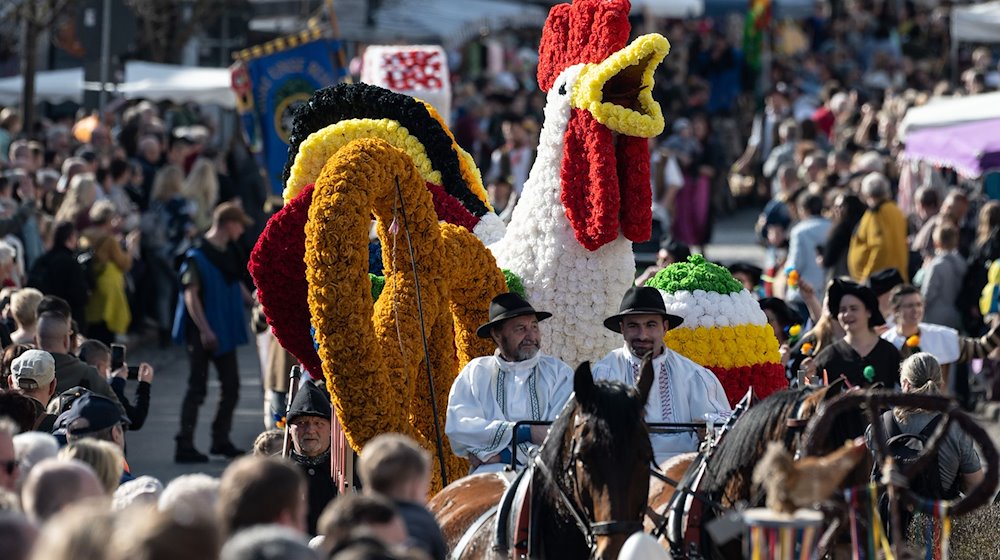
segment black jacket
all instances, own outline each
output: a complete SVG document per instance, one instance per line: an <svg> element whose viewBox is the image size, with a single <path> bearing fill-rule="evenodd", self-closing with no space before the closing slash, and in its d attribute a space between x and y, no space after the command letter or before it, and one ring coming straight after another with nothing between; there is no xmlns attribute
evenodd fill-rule
<svg viewBox="0 0 1000 560"><path fill-rule="evenodd" d="M88 299L88 282L84 268L77 260L72 251L65 247L54 247L36 260L30 272L29 279L29 285L38 289L48 295L53 295L63 298L70 305L73 318L81 324L85 322L85 310Z"/></svg>
<svg viewBox="0 0 1000 560"><path fill-rule="evenodd" d="M315 535L318 519L326 506L338 495L331 473L331 456L328 449L322 456L310 458L291 452L291 459L301 467L308 481L308 530L310 535Z"/></svg>

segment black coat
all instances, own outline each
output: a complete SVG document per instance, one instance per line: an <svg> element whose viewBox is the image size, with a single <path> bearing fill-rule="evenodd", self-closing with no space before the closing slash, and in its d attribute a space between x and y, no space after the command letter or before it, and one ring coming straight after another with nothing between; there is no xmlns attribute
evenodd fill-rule
<svg viewBox="0 0 1000 560"><path fill-rule="evenodd" d="M37 259L30 272L29 279L29 285L38 289L45 294L57 296L67 301L70 306L73 317L80 324L85 323L85 309L89 296L86 272L70 249L56 246Z"/></svg>
<svg viewBox="0 0 1000 560"><path fill-rule="evenodd" d="M310 535L315 535L317 522L323 510L338 494L331 473L331 457L329 449L324 455L313 458L305 457L292 452L291 459L302 468L308 482L308 530Z"/></svg>

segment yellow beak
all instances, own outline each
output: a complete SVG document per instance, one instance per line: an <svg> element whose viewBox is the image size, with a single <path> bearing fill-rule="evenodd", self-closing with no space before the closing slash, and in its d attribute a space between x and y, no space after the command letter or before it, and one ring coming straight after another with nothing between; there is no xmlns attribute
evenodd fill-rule
<svg viewBox="0 0 1000 560"><path fill-rule="evenodd" d="M665 126L660 106L652 98L653 75L656 68L669 52L670 45L666 38L658 34L640 36L624 48L614 53L598 64L587 63L576 81L571 101L573 107L589 111L597 121L618 133L629 136L650 138L660 134Z"/></svg>

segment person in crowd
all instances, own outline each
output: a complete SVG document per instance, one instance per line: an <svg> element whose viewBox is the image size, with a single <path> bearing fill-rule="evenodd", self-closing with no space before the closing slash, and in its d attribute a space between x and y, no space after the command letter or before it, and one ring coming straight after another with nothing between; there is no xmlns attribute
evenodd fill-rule
<svg viewBox="0 0 1000 560"><path fill-rule="evenodd" d="M332 558L355 537L371 537L385 545L399 547L404 546L408 538L406 526L397 509L389 499L383 496L367 494L351 494L332 502L323 513L319 522L319 534L323 537L321 549L329 552Z"/></svg>
<svg viewBox="0 0 1000 560"><path fill-rule="evenodd" d="M202 234L212 226L212 212L217 204L219 196L219 182L216 167L212 159L199 156L184 182L182 192L187 200L192 202L194 206L192 220L197 231Z"/></svg>
<svg viewBox="0 0 1000 560"><path fill-rule="evenodd" d="M511 186L518 197L521 193L535 157L535 150L531 145L531 133L529 127L534 128L534 123L514 114L509 114L501 120L501 128L504 144L500 147L493 151L486 178L487 185L500 178L510 178Z"/></svg>
<svg viewBox="0 0 1000 560"><path fill-rule="evenodd" d="M803 359L801 366L809 376L827 376L827 381L832 382L842 375L851 385L865 387L880 381L887 389L899 386L899 369L900 355L895 346L879 337L874 328L886 323L879 310L876 296L870 288L847 280L835 279L829 287L828 309L837 319L845 333L844 338L824 348L813 358Z"/></svg>
<svg viewBox="0 0 1000 560"><path fill-rule="evenodd" d="M121 218L121 229L126 232L133 231L139 227L140 217L136 203L132 198L129 192L133 178L133 167L124 159L116 158L111 161L108 170L108 179L105 184L105 197L113 203L117 213Z"/></svg>
<svg viewBox="0 0 1000 560"><path fill-rule="evenodd" d="M929 186L923 186L918 188L914 195L914 206L915 212L909 215L909 232L911 244L916 235L928 221L939 213L941 206L940 194L937 190Z"/></svg>
<svg viewBox="0 0 1000 560"><path fill-rule="evenodd" d="M995 262L1000 261L1000 201L990 201L982 206L978 214L977 232L974 244L970 252L966 276L963 283L962 296L956 303L966 321L965 326L967 333L977 333L982 331L984 314L979 305L979 300L989 280L988 271Z"/></svg>
<svg viewBox="0 0 1000 560"><path fill-rule="evenodd" d="M32 429L44 432L51 432L56 419L55 415L47 413L46 408L56 391L55 361L50 353L44 351L31 349L26 351L12 361L8 381L9 386L20 391L32 400L35 408L35 422Z"/></svg>
<svg viewBox="0 0 1000 560"><path fill-rule="evenodd" d="M98 477L107 496L113 495L121 481L123 473L123 458L121 449L112 442L89 438L85 438L70 443L59 451L57 458L61 460L75 459L83 462L91 466Z"/></svg>
<svg viewBox="0 0 1000 560"><path fill-rule="evenodd" d="M36 407L34 400L15 389L0 391L0 416L7 416L17 424L17 433L33 430L36 420Z"/></svg>
<svg viewBox="0 0 1000 560"><path fill-rule="evenodd" d="M941 207L940 212L926 221L916 235L911 246L912 250L919 253L923 262L934 258L937 252L934 242L934 232L944 221L949 221L958 228L958 244L962 251L963 256L967 256L976 238L975 231L967 219L970 205L968 194L960 188L952 188L947 193Z"/></svg>
<svg viewBox="0 0 1000 560"><path fill-rule="evenodd" d="M660 291L651 287L633 287L626 292L621 303L619 313L604 320L604 327L623 335L624 347L612 351L594 365L592 372L595 380L615 381L631 385L637 384L642 360L647 355L652 355L654 378L646 408L646 421L651 422L685 422L704 421L709 415L716 419L727 417L732 411L721 383L711 372L666 347L663 341L665 332L682 324L683 318L667 313ZM656 463L660 464L677 454L697 450L698 439L693 433L658 434L651 437Z"/></svg>
<svg viewBox="0 0 1000 560"><path fill-rule="evenodd" d="M784 345L788 343L790 336L790 330L792 326L797 325L801 327L802 321L798 313L783 300L779 298L769 297L760 299L758 303L774 333L779 345Z"/></svg>
<svg viewBox="0 0 1000 560"><path fill-rule="evenodd" d="M927 497L931 499L953 499L958 497L960 492L967 492L984 479L984 471L970 436L957 425L952 424L938 448L937 462L941 495ZM901 365L899 376L903 393L923 395L937 395L945 389L939 363L930 353L919 352L907 358ZM885 424L888 433L919 434L930 424L939 422L941 416L931 411L909 408L897 407L890 411L886 411L879 419ZM866 436L871 439L871 429Z"/></svg>
<svg viewBox="0 0 1000 560"><path fill-rule="evenodd" d="M520 426L515 435L514 424L520 420L553 421L568 400L572 389L572 371L568 365L542 352L539 322L551 316L549 312L537 311L522 297L513 293L502 293L490 302L489 321L477 328L477 337L493 340L498 348L493 355L472 359L460 372L450 390L445 426L445 432L456 455L469 459L474 473L498 472L512 461L510 445L516 434L522 460L527 457L528 446L541 444L547 433L546 426Z"/></svg>
<svg viewBox="0 0 1000 560"><path fill-rule="evenodd" d="M895 316L891 300L891 292L895 287L905 283L903 277L897 269L893 268L889 268L873 273L865 284L873 291L878 299L879 310L886 322L885 324L888 329L895 325Z"/></svg>
<svg viewBox="0 0 1000 560"><path fill-rule="evenodd" d="M7 241L0 240L0 287L18 289L21 284L18 269L18 250Z"/></svg>
<svg viewBox="0 0 1000 560"><path fill-rule="evenodd" d="M114 533L114 518L106 503L96 500L90 502L70 505L53 516L51 521L43 526L31 560L113 560L108 547Z"/></svg>
<svg viewBox="0 0 1000 560"><path fill-rule="evenodd" d="M739 261L729 265L727 268L733 276L756 300L765 297L763 287L761 286L763 271L760 267L743 261Z"/></svg>
<svg viewBox="0 0 1000 560"><path fill-rule="evenodd" d="M119 402L123 407L130 422L128 426L128 431L137 431L141 429L145 422L149 411L151 386L154 378L154 369L149 363L143 362L139 364L136 377L137 381L135 403L131 402L125 394L126 380L130 369L127 363L123 363L118 369L111 371L111 350L102 342L91 339L80 345L78 355L80 360L94 367L103 376L107 379Z"/></svg>
<svg viewBox="0 0 1000 560"><path fill-rule="evenodd" d="M65 197L62 201L55 215L55 221L60 222L65 221L73 223L78 230L83 231L92 223L89 214L91 208L98 199L100 192L94 175L89 173L79 173L73 177L69 184Z"/></svg>
<svg viewBox="0 0 1000 560"><path fill-rule="evenodd" d="M711 177L704 168L703 145L696 136L691 121L683 117L676 120L673 125L673 133L664 143L662 147L674 156L681 170L684 182L683 187L677 192L672 204L683 211L674 213L671 220L671 236L691 246L704 247L710 236L711 190Z"/></svg>
<svg viewBox="0 0 1000 560"><path fill-rule="evenodd" d="M66 440L70 444L86 439L110 442L118 449L119 455L115 479L124 482L134 478L123 456L125 445L125 432L129 424L129 419L122 412L117 402L92 393L85 393L75 400L67 411L60 414L55 423L54 430L65 434ZM110 477L109 473L94 468L103 477Z"/></svg>
<svg viewBox="0 0 1000 560"><path fill-rule="evenodd" d="M947 326L957 330L962 330L964 326L961 314L957 306L968 262L958 252L959 231L955 225L947 221L943 221L935 229L933 235L935 254L931 260L927 261L913 282L920 287L925 303L925 317L929 323Z"/></svg>
<svg viewBox="0 0 1000 560"><path fill-rule="evenodd" d="M271 429L260 433L255 440L251 450L254 456L269 456L280 455L282 452L284 434L283 430L277 429Z"/></svg>
<svg viewBox="0 0 1000 560"><path fill-rule="evenodd" d="M927 352L934 356L941 368L941 373L945 384L938 388L944 391L949 387L949 380L952 364L965 363L977 359L984 359L1000 345L1000 326L995 326L986 334L980 337L964 337L955 329L925 321L925 299L919 289L911 285L899 285L891 291L891 305L896 319L894 327L882 334L882 338L892 343L904 357L920 352Z"/></svg>
<svg viewBox="0 0 1000 560"><path fill-rule="evenodd" d="M646 281L655 276L659 271L676 262L686 262L691 253L690 248L685 244L670 237L666 237L661 243L656 259L656 263L648 268L636 278L635 285L640 286L645 285Z"/></svg>
<svg viewBox="0 0 1000 560"><path fill-rule="evenodd" d="M37 307L43 296L42 292L33 288L22 288L15 292L10 298L10 307L17 329L11 333L11 339L13 343L30 345L34 343L37 320Z"/></svg>
<svg viewBox="0 0 1000 560"><path fill-rule="evenodd" d="M907 278L909 252L906 245L907 231L906 218L891 199L891 191L888 179L880 173L869 173L862 181L861 190L867 209L851 239L848 256L848 267L852 278L857 282L865 282L873 272L887 268L895 268Z"/></svg>
<svg viewBox="0 0 1000 560"><path fill-rule="evenodd" d="M105 496L105 492L100 480L90 465L78 460L48 459L37 464L25 478L22 487L21 495L24 512L30 520L40 525L54 516L69 505L92 498Z"/></svg>
<svg viewBox="0 0 1000 560"><path fill-rule="evenodd" d="M81 242L83 248L92 252L91 274L94 289L88 301L85 314L89 336L110 345L125 335L131 322L131 313L125 289L125 275L130 271L137 256L141 234L137 231L130 232L124 239L124 249L118 230L120 219L113 204L107 200L101 200L93 205L90 211L91 227L84 231Z"/></svg>
<svg viewBox="0 0 1000 560"><path fill-rule="evenodd" d="M0 388L5 390L10 388L8 381L11 371L11 366L14 360L26 351L33 347L28 345L9 344L4 347L2 358L2 362L0 362L0 368L2 368L2 372L0 372Z"/></svg>
<svg viewBox="0 0 1000 560"><path fill-rule="evenodd" d="M52 247L35 262L29 276L29 285L38 289L45 294L60 297L70 305L72 317L80 319L85 318L85 311L89 296L89 284L85 270L76 257L79 236L73 222L58 222L54 229Z"/></svg>
<svg viewBox="0 0 1000 560"><path fill-rule="evenodd" d="M157 502L157 508L162 511L171 511L176 515L190 517L208 512L215 513L218 502L220 479L201 473L180 475L170 481L161 493Z"/></svg>
<svg viewBox="0 0 1000 560"><path fill-rule="evenodd" d="M159 497L163 490L163 484L157 479L148 475L144 475L120 484L113 494L111 507L113 511L121 511L138 506L156 506Z"/></svg>
<svg viewBox="0 0 1000 560"><path fill-rule="evenodd" d="M320 560L320 555L305 543L301 534L293 530L283 527L271 525L257 525L241 531L228 540L221 549L219 560Z"/></svg>
<svg viewBox="0 0 1000 560"><path fill-rule="evenodd" d="M789 250L785 268L795 270L800 280L804 280L812 286L822 288L826 281L824 270L817 261L817 257L828 236L832 226L831 222L823 216L824 202L821 195L806 191L799 195L797 202L800 219L791 229L789 235ZM797 285L790 285L786 297L793 302L802 301Z"/></svg>
<svg viewBox="0 0 1000 560"><path fill-rule="evenodd" d="M513 211L518 199L518 195L514 190L509 177L500 177L488 184L487 191L490 203L496 213L505 224L509 224L512 217Z"/></svg>
<svg viewBox="0 0 1000 560"><path fill-rule="evenodd" d="M404 522L411 544L426 553L433 560L444 560L448 550L439 526L433 515L425 507L430 486L431 468L429 454L411 439L399 434L382 434L369 441L362 450L358 465L361 482L365 492L382 495L392 500Z"/></svg>
<svg viewBox="0 0 1000 560"><path fill-rule="evenodd" d="M21 512L9 511L0 512L0 550L4 550L4 559L9 560L28 560L37 537L38 529Z"/></svg>
<svg viewBox="0 0 1000 560"><path fill-rule="evenodd" d="M19 434L20 430L16 423L7 417L0 417L0 488L13 492L17 491L17 484L20 477L19 463L16 456L13 438Z"/></svg>
<svg viewBox="0 0 1000 560"><path fill-rule="evenodd" d="M59 449L59 444L57 439L49 433L38 431L22 432L14 436L13 441L22 481L27 478L34 466L47 459L55 458Z"/></svg>
<svg viewBox="0 0 1000 560"><path fill-rule="evenodd" d="M52 355L55 363L56 393L61 393L75 387L82 387L113 400L117 404L117 399L107 380L99 374L95 368L83 362L70 353L71 333L70 319L56 311L43 311L45 299L41 305L36 337L36 347Z"/></svg>
<svg viewBox="0 0 1000 560"><path fill-rule="evenodd" d="M855 195L848 192L843 192L835 196L832 211L831 228L820 256L822 265L826 271L826 280L848 275L848 257L851 240L857 227L865 213L865 204Z"/></svg>
<svg viewBox="0 0 1000 560"><path fill-rule="evenodd" d="M319 517L326 505L337 496L337 490L331 475L331 430L332 410L329 397L314 383L306 381L297 393L289 409L286 420L293 446L290 456L291 460L301 467L308 482L308 504L307 527L310 534L314 534Z"/></svg>
<svg viewBox="0 0 1000 560"><path fill-rule="evenodd" d="M239 377L236 348L248 342L246 307L253 302L245 280L247 276L245 260L236 242L253 222L236 202L228 202L220 205L214 210L212 226L198 245L189 251L181 269L182 294L178 302L173 334L175 342L185 344L190 362L190 375L181 410L180 429L176 437L175 461L182 463L205 462L209 459L194 447L194 437L198 411L206 395L209 362L214 363L222 386L222 394L212 427L212 444L210 452L232 458L244 453L230 441L232 418L238 401Z"/></svg>
<svg viewBox="0 0 1000 560"><path fill-rule="evenodd" d="M180 516L148 507L136 506L127 513L131 521L127 523L128 530L119 530L122 520L120 515L111 539L109 548L112 560L120 560L138 558L152 560L183 559L217 559L222 543L218 528L218 524L211 514L204 512L196 516Z"/></svg>
<svg viewBox="0 0 1000 560"><path fill-rule="evenodd" d="M229 537L248 527L263 524L274 524L286 526L299 532L305 532L307 507L305 497L307 490L306 481L299 468L289 461L275 457L259 457L247 456L233 461L224 472L220 481L217 511L223 535Z"/></svg>

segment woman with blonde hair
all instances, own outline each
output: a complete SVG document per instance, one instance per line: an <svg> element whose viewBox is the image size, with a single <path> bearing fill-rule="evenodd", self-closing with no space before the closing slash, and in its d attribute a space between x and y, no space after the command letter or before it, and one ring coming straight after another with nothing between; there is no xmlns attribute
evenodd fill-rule
<svg viewBox="0 0 1000 560"><path fill-rule="evenodd" d="M109 441L85 438L70 443L60 450L57 456L58 459L75 459L90 465L93 469L109 497L114 494L120 483L124 468L124 459L121 449L115 444Z"/></svg>
<svg viewBox="0 0 1000 560"><path fill-rule="evenodd" d="M117 229L120 218L114 204L109 199L96 202L90 212L92 226L84 232L80 242L81 247L93 253L90 273L94 275L95 286L85 310L89 338L97 339L107 344L114 344L117 335L125 335L131 321L131 314L125 290L125 274L131 270L134 258L138 255L140 236L138 231L129 232L123 243Z"/></svg>
<svg viewBox="0 0 1000 560"><path fill-rule="evenodd" d="M219 181L215 164L210 158L200 157L196 161L184 183L183 192L186 198L194 204L193 220L198 232L202 233L208 230L212 224L212 213L218 201L219 191Z"/></svg>
<svg viewBox="0 0 1000 560"><path fill-rule="evenodd" d="M73 223L78 230L83 230L90 225L89 212L93 204L97 201L99 194L98 184L94 175L90 173L81 173L74 176L70 183L65 196L55 215L55 222L64 221Z"/></svg>
<svg viewBox="0 0 1000 560"><path fill-rule="evenodd" d="M982 467L971 438L956 424L952 424L938 448L937 459L941 496L924 496L931 499L950 499L958 497L960 491L966 491L982 481L984 476ZM904 393L924 395L940 395L943 388L943 379L940 365L934 356L924 351L909 357L901 363L900 382ZM888 437L903 434L914 434L927 438L932 434L943 417L935 412L912 408L895 407L892 411L885 412L881 418Z"/></svg>
<svg viewBox="0 0 1000 560"><path fill-rule="evenodd" d="M34 288L23 288L13 293L10 299L10 310L17 328L11 335L11 339L14 344L34 345L35 329L37 322L37 308L43 296L42 292Z"/></svg>

